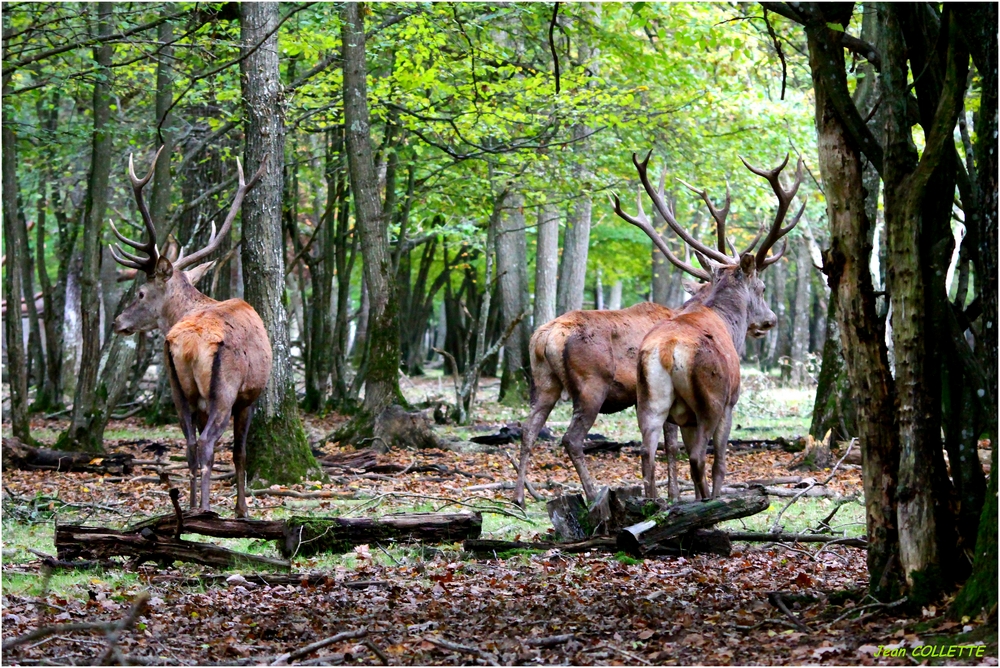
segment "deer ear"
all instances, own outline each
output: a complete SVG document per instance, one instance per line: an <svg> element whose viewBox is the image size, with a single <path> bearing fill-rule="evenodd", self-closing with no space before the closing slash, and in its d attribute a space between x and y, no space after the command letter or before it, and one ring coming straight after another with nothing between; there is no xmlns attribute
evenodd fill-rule
<svg viewBox="0 0 1000 668"><path fill-rule="evenodd" d="M157 261L155 266L154 275L154 279L165 281L170 279L173 273L173 266L169 259L164 256L160 256Z"/></svg>
<svg viewBox="0 0 1000 668"><path fill-rule="evenodd" d="M682 286L685 292L690 295L695 295L701 288L704 284L689 280L682 280Z"/></svg>
<svg viewBox="0 0 1000 668"><path fill-rule="evenodd" d="M213 267L216 264L214 260L196 266L190 270L184 272L185 276L192 285L196 285Z"/></svg>
<svg viewBox="0 0 1000 668"><path fill-rule="evenodd" d="M740 259L740 266L744 274L748 276L752 275L756 269L755 257L749 253L744 253Z"/></svg>

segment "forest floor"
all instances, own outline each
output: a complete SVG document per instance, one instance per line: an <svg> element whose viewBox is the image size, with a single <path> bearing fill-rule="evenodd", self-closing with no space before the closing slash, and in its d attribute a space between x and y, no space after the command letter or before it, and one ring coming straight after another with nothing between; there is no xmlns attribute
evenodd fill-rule
<svg viewBox="0 0 1000 668"><path fill-rule="evenodd" d="M996 619L947 620L947 601L918 610L874 604L865 594L867 575L864 550L839 545L735 543L732 556L659 557L636 560L621 554L514 551L482 558L462 552L461 545L364 545L347 554L293 559L293 572L327 576L271 586L266 572L244 568L222 572L190 564L47 573L38 553L53 554L54 523L78 522L117 527L171 510L163 484L79 473L3 471L2 639L6 643L42 626L123 620L140 592L149 592L149 605L116 643L127 660L148 665L253 665L285 660L282 655L342 633L341 639L295 660L300 664L417 665L640 665L663 664L752 665L815 664L858 665L997 665ZM497 405L495 380L484 381L477 423L467 428L437 427L454 449L390 452L378 462L445 465L449 473L351 474L293 485L298 492L337 493L337 498L293 498L263 494L249 499L253 519L281 519L293 514L377 516L399 511L478 510L484 514L483 537L510 540L552 539L544 502L531 503L524 513L510 503L510 490L468 488L513 481L517 445L477 446L466 439L523 418L524 411ZM834 531L852 537L864 534L860 467L843 463L826 487L830 498L800 498L779 516L785 532L807 532L840 504L831 526ZM750 440L805 433L811 392L764 387L741 401L732 438ZM61 630L3 652L3 665L84 665L96 663L109 646L104 630ZM729 455L727 483L794 475L828 478L830 470L808 473L788 470L798 456L779 449L734 446ZM133 418L110 424L106 449L149 459L149 443L170 446L165 456L183 462L183 439L176 425L152 428ZM530 477L548 497L579 488L575 471L556 441L538 443ZM640 476L637 449L628 445L618 452L590 455L591 472L603 485L635 484ZM633 410L601 418L592 430L616 441L638 440ZM791 499L774 497L768 511L722 528L768 531ZM450 387L433 377L404 382L404 390L413 402L448 396ZM307 416L307 431L323 452L341 451L323 439L343 418ZM272 542L189 536L255 554L279 556ZM227 480L212 484L213 509L232 517L235 491ZM51 444L66 421L37 419L32 425L34 438ZM769 592L782 592L801 626L769 603ZM561 405L548 423L557 436L566 428L570 411ZM231 433L217 451L217 465L229 465ZM975 647L951 658L928 658L956 645ZM659 459L657 479L665 479L666 461Z"/></svg>

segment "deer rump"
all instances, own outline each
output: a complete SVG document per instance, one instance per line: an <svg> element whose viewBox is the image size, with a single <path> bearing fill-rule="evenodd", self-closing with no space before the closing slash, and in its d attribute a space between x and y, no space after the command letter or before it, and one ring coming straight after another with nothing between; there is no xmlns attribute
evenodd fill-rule
<svg viewBox="0 0 1000 668"><path fill-rule="evenodd" d="M272 354L269 347L247 348L267 339L265 327L258 314L244 300L232 299L187 314L172 327L166 337L165 348L180 390L192 410L199 414L199 425L203 424L212 403L221 401L223 405L233 405L233 412L254 403L266 384L271 370Z"/></svg>
<svg viewBox="0 0 1000 668"><path fill-rule="evenodd" d="M674 311L654 303L644 302L618 311L572 311L545 324L532 335L530 342L532 379L531 400L534 405L539 395L553 396L558 391L561 400L573 400L574 406L592 406L600 400L599 412L604 414L620 412L636 404L637 362L640 346L647 333L659 323L673 316Z"/></svg>

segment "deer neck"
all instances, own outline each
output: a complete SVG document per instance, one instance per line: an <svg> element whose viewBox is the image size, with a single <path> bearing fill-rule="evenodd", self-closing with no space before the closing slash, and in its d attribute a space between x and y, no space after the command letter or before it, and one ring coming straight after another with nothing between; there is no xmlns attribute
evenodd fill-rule
<svg viewBox="0 0 1000 668"><path fill-rule="evenodd" d="M176 271L167 284L167 291L158 322L160 330L165 334L179 321L192 312L218 302L197 290L180 271Z"/></svg>
<svg viewBox="0 0 1000 668"><path fill-rule="evenodd" d="M716 313L725 325L738 355L742 357L745 352L748 323L747 304L745 294L734 286L716 285L701 303Z"/></svg>

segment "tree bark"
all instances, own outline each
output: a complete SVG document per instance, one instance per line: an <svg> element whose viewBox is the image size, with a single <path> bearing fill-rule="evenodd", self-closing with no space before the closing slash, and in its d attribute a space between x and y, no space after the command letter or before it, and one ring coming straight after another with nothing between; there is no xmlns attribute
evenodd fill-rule
<svg viewBox="0 0 1000 668"><path fill-rule="evenodd" d="M558 250L559 216L558 211L550 205L539 208L536 249L535 298L532 326L536 329L556 317L556 298L558 271Z"/></svg>
<svg viewBox="0 0 1000 668"><path fill-rule="evenodd" d="M899 450L894 408L894 385L889 369L884 332L876 312L876 299L869 269L872 248L869 236L871 222L865 211L865 193L862 183L862 156L839 115L831 96L847 93L843 48L834 42L825 23L806 27L810 63L814 84L820 170L824 184L831 235L831 246L824 256L824 269L836 307L837 317L853 399L858 410L858 434L863 456L863 479L867 516L869 591L878 601L898 600L904 583L899 561L895 497Z"/></svg>
<svg viewBox="0 0 1000 668"><path fill-rule="evenodd" d="M10 380L11 400L10 418L13 436L30 443L28 404L27 361L24 345L21 313L22 285L22 263L27 249L21 245L21 237L15 229L19 225L16 138L11 127L12 115L5 109L2 126L2 141L4 148L2 152L3 222L5 242L6 260L4 268L5 296L8 306L4 329L7 353L7 372ZM3 80L4 92L8 87L9 75L5 73Z"/></svg>
<svg viewBox="0 0 1000 668"><path fill-rule="evenodd" d="M363 5L359 3L344 3L342 32L344 89L344 114L351 183L364 266L365 283L369 294L368 343L369 353L365 381L364 411L369 422L392 404L404 403L398 381L400 359L398 309L385 218L378 191L378 177L375 171L372 148L366 82L365 41Z"/></svg>
<svg viewBox="0 0 1000 668"><path fill-rule="evenodd" d="M557 311L560 315L569 311L582 309L586 277L592 204L589 194L578 193L567 221L559 272L557 302ZM582 126L575 126L573 132L574 140L586 135L587 129ZM579 143L575 150L583 150Z"/></svg>
<svg viewBox="0 0 1000 668"><path fill-rule="evenodd" d="M762 368L766 371L778 365L781 357L787 354L785 345L789 338L788 333L788 319L786 313L786 279L788 262L783 259L774 264L765 275L767 291L771 296L770 307L776 316L776 326L768 332L765 342L765 354L761 356Z"/></svg>
<svg viewBox="0 0 1000 668"><path fill-rule="evenodd" d="M997 338L996 333L998 254L997 213L997 174L998 170L996 145L998 97L997 48L997 3L969 4L956 5L952 10L959 22L982 82L979 113L976 118L975 160L979 200L976 215L966 217L975 228L980 246L974 254L985 322L977 349L984 377L983 387L976 388L977 394L981 393L987 417L987 434L993 443L991 474L980 521L972 574L952 606L951 614L958 618L994 608L997 602L997 440Z"/></svg>
<svg viewBox="0 0 1000 668"><path fill-rule="evenodd" d="M173 69L168 65L173 57L173 47L168 45L173 39L173 25L169 22L163 22L158 28L157 39L161 46L156 68L155 118L156 124L155 143L163 146L163 154L155 167L150 200L150 214L153 220L159 224L157 241L161 249L164 245L168 231L167 226L162 224L167 218L167 213L171 200L172 178L171 171L171 159L174 147L174 132L170 109L173 104Z"/></svg>
<svg viewBox="0 0 1000 668"><path fill-rule="evenodd" d="M501 330L506 331L516 319L527 311L528 302L527 249L525 220L522 195L512 194L503 215L498 217L499 228L495 237L498 281L500 302ZM527 402L530 371L528 348L530 329L525 316L515 327L503 346L504 353L500 392L500 403L517 406Z"/></svg>
<svg viewBox="0 0 1000 668"><path fill-rule="evenodd" d="M240 7L241 41L245 51L264 40L260 47L240 62L244 117L246 121L245 164L252 174L264 160L268 161L267 169L256 188L247 194L243 207L243 241L241 250L246 300L262 318L272 347L273 365L268 384L258 400L247 438L247 475L274 483L290 483L298 481L309 471L317 468L304 432L295 397L286 311L282 303L284 280L283 238L281 225L284 153L284 102L280 83L277 34L274 30L279 19L278 3L242 3Z"/></svg>
<svg viewBox="0 0 1000 668"><path fill-rule="evenodd" d="M808 381L808 372L806 366L809 347L810 302L811 262L807 239L803 236L791 243L795 243L796 283L794 299L792 308L793 312L790 358L791 366L791 384L799 388Z"/></svg>
<svg viewBox="0 0 1000 668"><path fill-rule="evenodd" d="M84 216L83 243L83 267L80 280L81 290L82 351L70 426L56 444L59 449L100 451L104 448L91 432L91 423L94 416L97 380L101 348L100 315L100 290L101 232L108 199L112 147L110 67L112 63L113 47L107 42L93 48L95 60L99 69L93 88L93 122L91 160ZM113 2L96 3L98 19L98 37L106 37L112 34Z"/></svg>
<svg viewBox="0 0 1000 668"><path fill-rule="evenodd" d="M950 13L946 11L939 30L948 31L947 74L934 92L917 83L919 98L935 93L940 101L930 121L922 114L927 145L919 161L912 139L907 76L911 61L917 68L919 53L911 39L904 39L904 25L912 9L879 3L878 20L886 40L882 79L887 128L884 167L886 227L891 271L887 273L887 288L891 298L900 453L897 506L901 561L913 602L933 601L954 574L950 560L946 528L951 523L939 506L948 490L940 441L940 383L938 346L928 339L935 292L943 292L943 270L939 290L934 291L934 260L928 249L936 242L934 229L943 224L948 230L954 184L954 145L951 139L965 86L969 58ZM942 63L927 63L932 80ZM931 194L935 192L948 193L944 203Z"/></svg>

